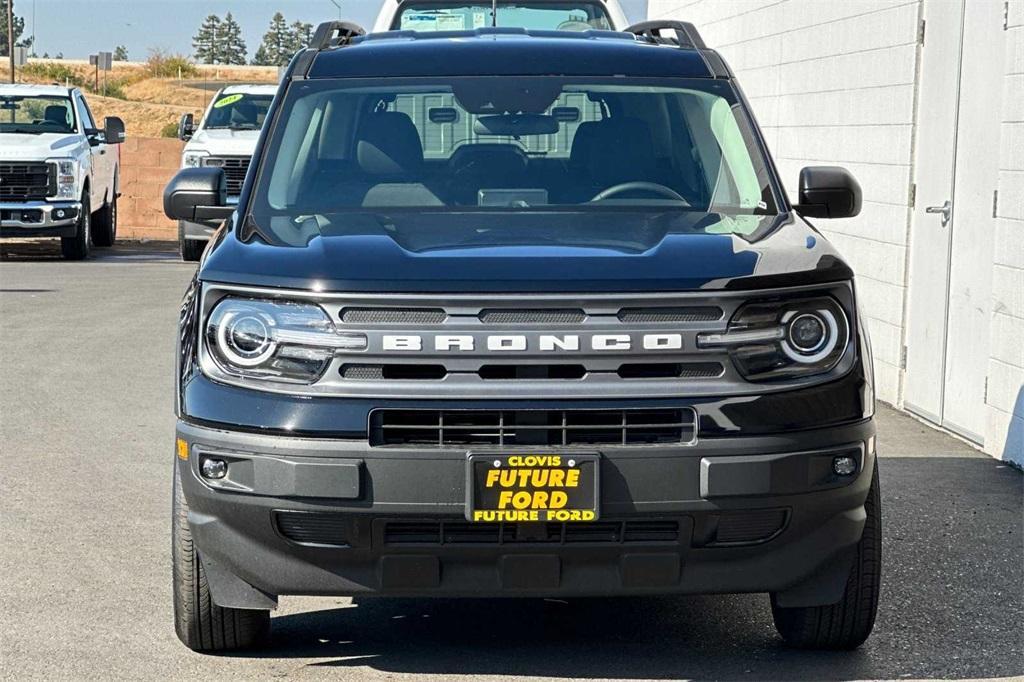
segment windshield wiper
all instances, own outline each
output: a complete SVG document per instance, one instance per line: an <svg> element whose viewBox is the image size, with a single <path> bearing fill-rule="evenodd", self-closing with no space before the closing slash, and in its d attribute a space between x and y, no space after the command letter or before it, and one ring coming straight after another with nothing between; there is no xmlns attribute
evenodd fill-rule
<svg viewBox="0 0 1024 682"><path fill-rule="evenodd" d="M0 134L4 133L25 134L40 135L46 132L38 129L32 128L5 128L0 130Z"/></svg>

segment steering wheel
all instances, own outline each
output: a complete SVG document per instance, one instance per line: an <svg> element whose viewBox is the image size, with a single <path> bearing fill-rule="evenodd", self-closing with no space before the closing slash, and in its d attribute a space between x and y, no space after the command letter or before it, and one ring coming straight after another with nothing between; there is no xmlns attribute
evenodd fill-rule
<svg viewBox="0 0 1024 682"><path fill-rule="evenodd" d="M679 201L689 206L689 202L682 196L674 190L664 185L652 182L637 181L633 181L615 185L602 191L592 198L589 202L594 202L606 200L621 194L633 191L641 191L656 194L666 198Z"/></svg>

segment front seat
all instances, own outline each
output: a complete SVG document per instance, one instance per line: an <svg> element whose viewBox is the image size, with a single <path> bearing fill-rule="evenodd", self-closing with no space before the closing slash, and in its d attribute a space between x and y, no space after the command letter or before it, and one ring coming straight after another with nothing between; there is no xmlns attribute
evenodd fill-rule
<svg viewBox="0 0 1024 682"><path fill-rule="evenodd" d="M44 120L49 123L65 128L69 127L68 115L68 111L67 107L60 105L48 105L44 111Z"/></svg>
<svg viewBox="0 0 1024 682"><path fill-rule="evenodd" d="M377 112L365 115L357 134L355 150L357 175L354 181L345 182L339 187L344 205L392 207L397 206L440 206L445 204L423 183L424 155L420 136L411 118L403 112Z"/></svg>

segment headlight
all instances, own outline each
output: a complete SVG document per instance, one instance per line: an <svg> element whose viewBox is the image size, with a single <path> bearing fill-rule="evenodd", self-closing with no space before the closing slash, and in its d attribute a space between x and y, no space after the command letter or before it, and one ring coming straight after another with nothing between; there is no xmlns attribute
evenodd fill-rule
<svg viewBox="0 0 1024 682"><path fill-rule="evenodd" d="M208 152L202 151L186 151L183 155L182 168L193 168L202 166L203 160L209 156Z"/></svg>
<svg viewBox="0 0 1024 682"><path fill-rule="evenodd" d="M771 301L751 303L740 308L729 323L728 331L722 334L702 334L698 336L698 345L703 348L726 347L739 373L751 382L807 376L827 372L836 366L846 351L849 341L849 326L846 314L836 301L827 297L790 301Z"/></svg>
<svg viewBox="0 0 1024 682"><path fill-rule="evenodd" d="M56 175L55 198L60 199L70 199L74 200L79 198L79 193L77 183L77 162L72 159L55 159L47 161L55 166Z"/></svg>
<svg viewBox="0 0 1024 682"><path fill-rule="evenodd" d="M206 322L205 344L218 369L230 376L308 384L320 379L337 350L358 351L366 348L367 340L364 334L339 334L325 311L314 304L228 297L217 303Z"/></svg>

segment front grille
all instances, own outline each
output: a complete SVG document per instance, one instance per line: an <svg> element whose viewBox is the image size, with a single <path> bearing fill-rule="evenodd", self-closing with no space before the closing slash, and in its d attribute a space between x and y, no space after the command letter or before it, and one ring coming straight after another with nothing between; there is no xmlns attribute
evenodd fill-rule
<svg viewBox="0 0 1024 682"><path fill-rule="evenodd" d="M450 372L444 365L395 363L383 365L343 364L339 370L342 378L348 381L427 380L440 381L452 374L474 374L484 381L509 381L542 380L577 381L584 379L589 373L587 367L581 364L546 364L540 363L483 365L474 372ZM621 365L615 373L622 379L663 379L668 378L707 379L720 377L724 371L722 363L710 362L706 363L629 363Z"/></svg>
<svg viewBox="0 0 1024 682"><path fill-rule="evenodd" d="M418 325L433 325L442 324L448 316L443 309L386 308L353 308L343 308L340 315L341 321L347 324L395 324Z"/></svg>
<svg viewBox="0 0 1024 682"><path fill-rule="evenodd" d="M56 178L54 166L43 162L35 163L5 162L0 164L0 199L21 201L42 200L55 193Z"/></svg>
<svg viewBox="0 0 1024 682"><path fill-rule="evenodd" d="M233 156L229 157L211 157L206 159L205 165L222 168L224 171L227 187L227 194L230 196L239 196L247 173L251 158L247 156Z"/></svg>
<svg viewBox="0 0 1024 682"><path fill-rule="evenodd" d="M385 545L498 545L520 543L556 543L561 544L584 543L674 543L680 540L679 521L660 520L604 521L584 523L478 524L461 521L389 521L384 524L383 539Z"/></svg>
<svg viewBox="0 0 1024 682"><path fill-rule="evenodd" d="M561 325L582 323L586 318L584 311L576 309L547 309L527 310L505 309L487 309L480 312L479 319L485 324L504 325L527 324L546 324Z"/></svg>
<svg viewBox="0 0 1024 682"><path fill-rule="evenodd" d="M297 543L306 544L345 547L349 546L349 515L339 514L291 512L276 512L275 519L279 532L285 537Z"/></svg>
<svg viewBox="0 0 1024 682"><path fill-rule="evenodd" d="M671 323L704 322L716 321L722 318L723 312L721 308L713 306L702 306L698 307L659 307L637 308L624 308L619 311L618 318L622 323Z"/></svg>
<svg viewBox="0 0 1024 682"><path fill-rule="evenodd" d="M379 409L372 412L370 418L370 445L375 446L417 446L434 447L491 445L498 446L556 446L598 445L635 446L691 444L694 440L696 431L695 412L690 408L670 409L578 410L483 410L463 411Z"/></svg>

